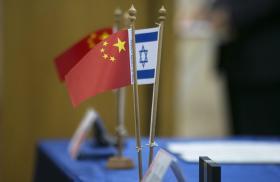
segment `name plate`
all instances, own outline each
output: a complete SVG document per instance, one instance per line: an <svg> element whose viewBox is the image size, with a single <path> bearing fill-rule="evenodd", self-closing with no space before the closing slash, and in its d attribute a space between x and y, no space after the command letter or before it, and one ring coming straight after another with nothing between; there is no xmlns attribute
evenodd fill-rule
<svg viewBox="0 0 280 182"><path fill-rule="evenodd" d="M186 181L181 170L180 169L177 162L177 159L169 153L162 149L160 149L157 154L150 166L148 170L143 178L142 182L161 182L163 178L166 173L169 166L170 166L177 179L177 181L181 182L185 182Z"/></svg>
<svg viewBox="0 0 280 182"><path fill-rule="evenodd" d="M89 109L84 117L81 121L72 138L71 138L68 150L70 155L73 159L76 159L79 153L80 148L82 144L86 139L91 127L94 123L98 117L98 116L97 112L93 109Z"/></svg>

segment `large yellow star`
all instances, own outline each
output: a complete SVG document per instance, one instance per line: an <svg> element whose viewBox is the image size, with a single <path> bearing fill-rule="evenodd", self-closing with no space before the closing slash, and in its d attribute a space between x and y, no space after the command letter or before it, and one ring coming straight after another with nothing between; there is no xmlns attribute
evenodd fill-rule
<svg viewBox="0 0 280 182"><path fill-rule="evenodd" d="M102 33L102 36L101 34L99 38L102 40L103 40L109 37L109 34L107 32L103 32L105 33Z"/></svg>
<svg viewBox="0 0 280 182"><path fill-rule="evenodd" d="M125 51L125 43L127 42L123 41L121 41L118 37L118 42L113 45L113 46L117 47L119 52L123 51L121 50Z"/></svg>

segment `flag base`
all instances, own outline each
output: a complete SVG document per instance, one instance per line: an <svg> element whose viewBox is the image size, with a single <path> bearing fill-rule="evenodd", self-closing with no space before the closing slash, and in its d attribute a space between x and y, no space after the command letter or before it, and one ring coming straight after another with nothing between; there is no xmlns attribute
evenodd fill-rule
<svg viewBox="0 0 280 182"><path fill-rule="evenodd" d="M134 164L132 160L128 158L116 156L109 158L109 160L107 164L107 168L112 169L129 169L134 168Z"/></svg>

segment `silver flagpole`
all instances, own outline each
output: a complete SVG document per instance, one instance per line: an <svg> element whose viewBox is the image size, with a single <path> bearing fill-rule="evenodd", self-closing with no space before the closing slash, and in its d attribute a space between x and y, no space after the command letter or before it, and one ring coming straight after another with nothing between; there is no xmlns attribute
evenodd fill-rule
<svg viewBox="0 0 280 182"><path fill-rule="evenodd" d="M126 169L133 168L134 164L132 160L128 158L123 156L123 140L126 134L125 123L124 125L125 117L125 88L121 88L116 91L117 102L116 107L117 105L117 125L116 129L117 141L117 155L110 158L107 164L107 167L113 169ZM120 28L122 12L120 8L116 8L114 13L115 17L115 24L113 28L113 33L115 33L120 30Z"/></svg>
<svg viewBox="0 0 280 182"><path fill-rule="evenodd" d="M155 139L155 130L156 124L157 108L158 98L159 82L160 70L161 58L162 42L163 38L164 22L166 18L166 14L167 12L163 5L159 11L159 28L160 26L159 37L158 56L157 60L156 75L155 82L153 88L152 111L151 109L151 113L150 129L149 142L149 165L150 165L153 159L154 147L156 146Z"/></svg>
<svg viewBox="0 0 280 182"><path fill-rule="evenodd" d="M129 18L131 23L130 26L132 34L132 41L133 67L133 82L134 80L133 87L133 92L134 98L133 96L134 106L135 129L136 141L136 148L138 155L138 165L139 181L141 181L142 177L142 154L141 137L140 120L139 101L138 89L137 76L136 56L135 39L135 28L136 12L137 12L133 5L132 5L128 12L129 14Z"/></svg>

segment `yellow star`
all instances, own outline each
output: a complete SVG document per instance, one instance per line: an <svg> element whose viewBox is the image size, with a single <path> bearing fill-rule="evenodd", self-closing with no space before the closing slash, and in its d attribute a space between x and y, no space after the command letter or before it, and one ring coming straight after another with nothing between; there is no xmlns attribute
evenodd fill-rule
<svg viewBox="0 0 280 182"><path fill-rule="evenodd" d="M108 58L108 55L107 54L103 54L103 58L106 59Z"/></svg>
<svg viewBox="0 0 280 182"><path fill-rule="evenodd" d="M90 49L94 47L95 45L95 43L91 40L93 39L88 39L87 43L88 41L88 45Z"/></svg>
<svg viewBox="0 0 280 182"><path fill-rule="evenodd" d="M123 51L121 50L125 51L125 43L127 42L123 41L121 41L118 37L118 42L113 45L113 46L117 47L119 52Z"/></svg>
<svg viewBox="0 0 280 182"><path fill-rule="evenodd" d="M91 39L95 39L96 37L96 33L92 33L90 36Z"/></svg>
<svg viewBox="0 0 280 182"><path fill-rule="evenodd" d="M103 34L98 37L102 40L103 40L109 37L109 34L107 32L103 32L105 33L101 33Z"/></svg>
<svg viewBox="0 0 280 182"><path fill-rule="evenodd" d="M106 42L105 40L103 43L103 46L107 46L108 44L107 40Z"/></svg>
<svg viewBox="0 0 280 182"><path fill-rule="evenodd" d="M95 46L95 42L94 41L96 37L96 34L94 33L92 34L91 34L87 41L88 43L89 48L93 48Z"/></svg>
<svg viewBox="0 0 280 182"><path fill-rule="evenodd" d="M110 56L110 61L114 62L116 60L114 56Z"/></svg>
<svg viewBox="0 0 280 182"><path fill-rule="evenodd" d="M99 51L102 53L104 53L105 49L103 48Z"/></svg>

